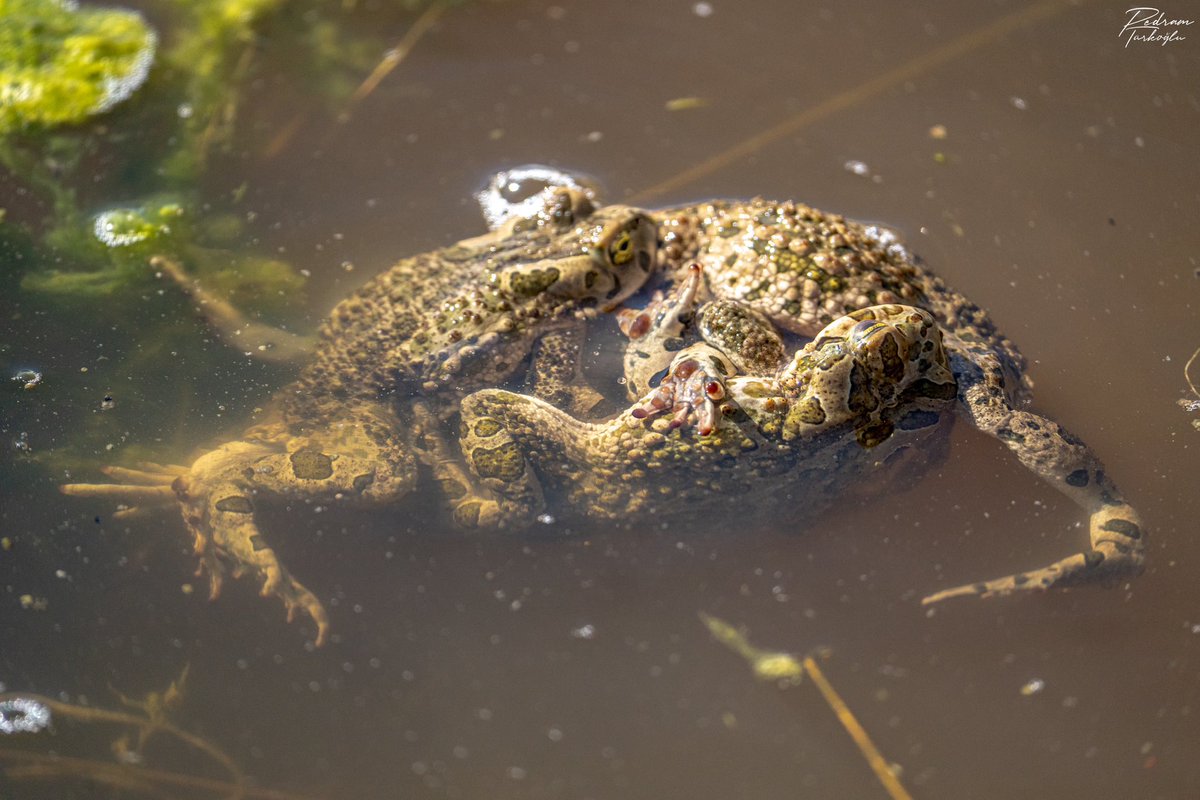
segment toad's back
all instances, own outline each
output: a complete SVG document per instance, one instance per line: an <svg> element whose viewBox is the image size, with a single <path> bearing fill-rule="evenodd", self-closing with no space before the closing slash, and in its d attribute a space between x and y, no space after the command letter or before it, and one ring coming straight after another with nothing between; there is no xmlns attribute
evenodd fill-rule
<svg viewBox="0 0 1200 800"><path fill-rule="evenodd" d="M533 220L400 261L337 305L321 328L318 350L297 381L281 393L286 421L297 426L317 425L337 414L337 408L355 400L373 401L392 393L438 392L450 386L453 396L506 378L527 353L534 338L560 321L589 314L602 303L618 302L641 285L652 267L655 242L654 224L638 210L612 205L584 216Z"/></svg>
<svg viewBox="0 0 1200 800"><path fill-rule="evenodd" d="M856 222L797 203L757 200L747 201L715 201L658 212L662 243L659 253L668 270L696 260L701 262L715 292L721 297L742 300L769 316L779 326L809 337L837 318L873 304L902 303L930 310L945 332L966 343L979 342L1001 359L1008 385L1018 400L1027 396L1030 383L1025 376L1025 361L1013 343L1000 333L986 312L927 271L889 230Z"/></svg>

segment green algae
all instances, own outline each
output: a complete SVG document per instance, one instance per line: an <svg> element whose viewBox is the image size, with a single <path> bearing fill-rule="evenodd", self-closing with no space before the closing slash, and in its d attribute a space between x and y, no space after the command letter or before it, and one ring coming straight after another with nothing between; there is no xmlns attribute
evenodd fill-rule
<svg viewBox="0 0 1200 800"><path fill-rule="evenodd" d="M0 134L33 126L53 126L74 124L107 111L130 96L146 79L155 55L157 36L137 12L114 9L78 8L75 4L56 0L0 0L0 85Z"/></svg>

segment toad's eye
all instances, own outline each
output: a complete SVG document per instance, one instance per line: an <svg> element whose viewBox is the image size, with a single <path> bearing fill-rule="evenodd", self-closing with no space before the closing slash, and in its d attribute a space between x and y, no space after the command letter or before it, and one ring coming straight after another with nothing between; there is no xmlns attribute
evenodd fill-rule
<svg viewBox="0 0 1200 800"><path fill-rule="evenodd" d="M612 263L617 266L621 266L629 262L633 257L633 239L628 231L622 231L610 244L608 250L609 257Z"/></svg>

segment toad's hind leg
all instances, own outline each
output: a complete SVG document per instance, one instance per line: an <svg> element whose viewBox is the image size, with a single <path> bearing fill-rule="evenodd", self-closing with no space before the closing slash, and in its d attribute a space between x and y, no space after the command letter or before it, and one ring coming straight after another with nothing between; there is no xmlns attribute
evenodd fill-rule
<svg viewBox="0 0 1200 800"><path fill-rule="evenodd" d="M493 493L473 477L460 455L448 442L441 422L425 402L417 401L412 404L413 420L410 437L416 457L430 469L449 506L456 524L464 528L493 527L500 523L500 507Z"/></svg>
<svg viewBox="0 0 1200 800"><path fill-rule="evenodd" d="M582 320L571 320L561 326L544 334L534 343L526 387L530 393L578 416L585 416L603 400L602 395L585 382L582 370L586 325Z"/></svg>
<svg viewBox="0 0 1200 800"><path fill-rule="evenodd" d="M1110 582L1138 574L1142 569L1146 539L1136 511L1126 503L1091 449L1056 423L1038 415L1013 409L1008 400L999 359L986 351L973 353L960 342L952 360L960 388L960 397L974 426L1002 441L1024 465L1084 508L1089 516L1090 548L1039 569L941 591L923 599L925 605L956 596L1006 594L1014 591L1068 586L1096 582Z"/></svg>
<svg viewBox="0 0 1200 800"><path fill-rule="evenodd" d="M318 627L316 644L324 644L330 626L326 610L313 593L292 576L258 528L254 515L257 496L265 494L334 502L377 504L391 501L407 493L415 479L415 461L400 437L398 422L388 409L374 405L348 406L346 419L330 420L320 427L296 435L280 425L261 427L246 441L231 442L201 457L173 486L186 523L194 536L196 552L210 578L211 596L218 596L227 570L236 577L249 570L262 579L262 596L278 596L287 607L289 622L297 610L307 613Z"/></svg>
<svg viewBox="0 0 1200 800"><path fill-rule="evenodd" d="M569 416L540 399L500 390L482 390L466 397L461 404L462 434L460 442L465 461L486 496L485 502L497 526L518 528L531 524L534 517L546 506L541 485L534 473L527 449L536 442L548 442L555 437L559 420L572 420Z"/></svg>

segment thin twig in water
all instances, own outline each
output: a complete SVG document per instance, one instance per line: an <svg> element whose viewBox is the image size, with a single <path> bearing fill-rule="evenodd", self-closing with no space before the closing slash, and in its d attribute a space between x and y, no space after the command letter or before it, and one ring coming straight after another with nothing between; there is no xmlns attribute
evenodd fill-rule
<svg viewBox="0 0 1200 800"><path fill-rule="evenodd" d="M906 791L893 771L844 701L825 677L814 659L810 655L800 659L788 653L763 650L750 644L744 633L725 621L702 612L698 615L715 639L748 661L756 677L773 682L781 687L798 684L805 673L809 676L839 721L858 747L868 765L892 800L912 800L911 795Z"/></svg>
<svg viewBox="0 0 1200 800"><path fill-rule="evenodd" d="M885 760L866 732L841 697L828 681L812 657L805 657L803 661L804 668L843 727L852 738L877 778L893 800L912 800L911 796L900 783L889 764Z"/></svg>
<svg viewBox="0 0 1200 800"><path fill-rule="evenodd" d="M0 748L0 762L23 765L6 767L5 773L9 779L26 778L56 778L68 776L97 781L119 787L148 792L147 782L220 793L225 796L239 796L254 800L318 800L310 796L300 795L273 789L240 787L228 782L143 767L132 767L87 759L29 752L21 750Z"/></svg>
<svg viewBox="0 0 1200 800"><path fill-rule="evenodd" d="M1193 353L1185 365L1184 370L1184 376L1190 390L1198 398L1200 398L1200 391L1198 391L1190 375L1191 368L1200 356L1200 346Z"/></svg>
<svg viewBox="0 0 1200 800"><path fill-rule="evenodd" d="M169 734L209 756L229 773L231 781L228 785L235 790L229 795L230 800L239 800L245 796L245 776L229 756L207 741L176 726L162 718L155 719L106 709L73 705L35 694L23 693L0 693L0 701L21 698L34 701L46 707L57 717L75 719L83 722L127 725L139 729L139 739L144 742L152 734L160 731ZM139 768L138 775L144 775L145 771Z"/></svg>
<svg viewBox="0 0 1200 800"><path fill-rule="evenodd" d="M407 57L414 47L436 22L449 6L448 0L435 0L414 22L395 47L388 50L377 66L352 95L347 112L372 93L387 75Z"/></svg>
<svg viewBox="0 0 1200 800"><path fill-rule="evenodd" d="M1018 28L1049 17L1080 4L1077 0L1050 0L1003 17L979 29L957 38L898 67L804 110L781 122L674 176L643 190L626 201L632 203L638 203L675 190L757 152L769 144L797 132L815 122L859 104L884 91L956 59L994 41Z"/></svg>

